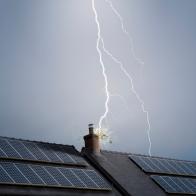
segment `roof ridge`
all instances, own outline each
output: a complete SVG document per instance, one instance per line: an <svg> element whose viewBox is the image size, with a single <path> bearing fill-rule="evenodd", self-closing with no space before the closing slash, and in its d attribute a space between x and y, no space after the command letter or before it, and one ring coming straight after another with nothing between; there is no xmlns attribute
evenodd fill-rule
<svg viewBox="0 0 196 196"><path fill-rule="evenodd" d="M103 152L115 154L115 153L127 155L133 154L131 153L119 151L107 150L100 150Z"/></svg>
<svg viewBox="0 0 196 196"><path fill-rule="evenodd" d="M134 153L123 152L119 151L105 150L100 150L103 152L115 154L115 153L125 155L131 155L142 156L155 158L166 159L178 161L183 161L187 162L196 163L196 161L190 160L179 159L175 158L167 157L155 156L151 156L143 154L139 154L138 152L138 154Z"/></svg>
<svg viewBox="0 0 196 196"><path fill-rule="evenodd" d="M52 144L52 142L48 142L40 141L32 140L20 138L10 137L4 136L0 136L0 138L12 139L17 140L29 142L34 142L44 144L56 145L61 146L73 147L75 150L75 146L73 145L62 144L53 142Z"/></svg>

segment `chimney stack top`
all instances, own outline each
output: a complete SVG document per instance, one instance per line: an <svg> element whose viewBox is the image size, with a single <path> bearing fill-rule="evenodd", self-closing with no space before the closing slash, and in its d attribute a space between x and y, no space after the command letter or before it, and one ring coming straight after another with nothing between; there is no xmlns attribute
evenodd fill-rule
<svg viewBox="0 0 196 196"><path fill-rule="evenodd" d="M96 154L100 154L100 149L99 136L94 133L94 126L93 124L89 124L88 126L89 130L89 134L84 136L85 146L86 151L90 153Z"/></svg>

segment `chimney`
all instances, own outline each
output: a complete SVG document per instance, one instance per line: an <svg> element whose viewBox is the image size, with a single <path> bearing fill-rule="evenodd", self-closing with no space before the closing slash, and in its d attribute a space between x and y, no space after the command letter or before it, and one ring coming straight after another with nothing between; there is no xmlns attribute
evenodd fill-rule
<svg viewBox="0 0 196 196"><path fill-rule="evenodd" d="M84 136L85 146L85 150L90 153L97 154L101 153L100 152L99 136L94 133L94 129L93 124L90 124L88 125L89 129L89 134Z"/></svg>

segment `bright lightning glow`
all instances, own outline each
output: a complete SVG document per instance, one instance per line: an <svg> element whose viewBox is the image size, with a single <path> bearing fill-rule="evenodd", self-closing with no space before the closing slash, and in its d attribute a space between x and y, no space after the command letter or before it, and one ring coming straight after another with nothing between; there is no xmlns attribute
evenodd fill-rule
<svg viewBox="0 0 196 196"><path fill-rule="evenodd" d="M106 50L104 46L104 42L102 38L103 49L105 53L113 59L113 61L120 65L120 67L124 74L126 75L130 82L132 92L133 92L141 105L142 110L146 115L147 125L148 123L147 134L149 143L149 147L148 152L151 157L151 141L150 132L151 128L150 124L149 115L148 111L146 110L144 106L144 102L140 97L136 90L135 89L133 84L133 80L131 76L127 71L121 62L116 58L107 50ZM131 50L133 56L137 62L141 65L145 64L144 63L141 59L136 56L134 48L133 40L130 34L126 29L124 24L124 20L123 18L117 10L113 5L111 0L105 0L105 2L109 4L110 7L114 13L118 18L119 19L121 24L121 28L123 32L128 38L130 42Z"/></svg>
<svg viewBox="0 0 196 196"><path fill-rule="evenodd" d="M95 4L94 0L92 0L92 8L94 13L95 19L95 23L96 21L98 31L97 32L97 39L96 48L99 55L99 59L102 69L102 73L104 78L105 84L105 92L106 96L105 105L105 110L104 114L100 117L99 121L99 125L98 134L101 138L106 137L108 137L107 132L107 131L102 132L102 124L104 119L106 118L109 111L109 107L108 106L110 98L110 94L108 88L108 80L106 72L104 62L103 64L102 52L100 48L100 43L102 44L102 48L103 52L109 56L116 64L118 64L121 70L125 75L128 79L130 83L131 91L134 94L141 106L143 113L145 113L148 126L147 130L147 134L149 143L149 147L148 152L151 157L151 143L150 132L151 128L149 118L149 114L147 110L145 109L144 105L144 101L141 99L134 86L132 77L131 76L127 71L123 65L122 62L112 55L112 53L107 50L105 46L104 41L101 35L100 24L98 18L97 12L95 8ZM123 32L127 35L131 44L131 48L132 54L136 61L140 64L144 64L143 61L136 56L135 53L133 45L133 41L130 35L125 28L123 19L116 9L114 7L111 1L109 0L104 0L108 3L115 14L119 19L121 23L121 27Z"/></svg>
<svg viewBox="0 0 196 196"><path fill-rule="evenodd" d="M110 98L110 94L108 88L108 79L106 73L105 66L103 62L102 53L99 47L100 46L100 42L102 38L101 35L100 28L100 24L98 18L97 12L95 8L95 5L94 0L92 0L92 8L94 13L95 19L95 23L96 21L98 31L97 32L97 37L96 48L99 55L99 59L102 69L102 73L104 78L105 84L105 91L106 95L105 106L105 110L104 114L100 117L99 122L99 131L100 133L101 131L103 121L107 116L109 109L108 110L108 105ZM102 133L98 134L100 135Z"/></svg>
<svg viewBox="0 0 196 196"><path fill-rule="evenodd" d="M149 144L149 148L148 152L151 157L151 143L150 132L151 128L150 124L149 115L148 111L146 110L144 106L144 102L140 97L136 90L135 89L133 82L133 80L131 76L127 71L123 65L121 61L120 61L111 54L105 47L103 39L101 39L103 50L113 61L119 65L121 70L129 80L132 93L133 93L139 102L141 106L143 113L147 114L146 115L147 125L148 123L147 133Z"/></svg>

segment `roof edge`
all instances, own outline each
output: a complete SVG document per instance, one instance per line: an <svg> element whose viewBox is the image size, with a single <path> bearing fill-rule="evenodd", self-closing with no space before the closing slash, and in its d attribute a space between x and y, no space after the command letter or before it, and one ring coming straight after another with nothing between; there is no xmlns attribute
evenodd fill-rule
<svg viewBox="0 0 196 196"><path fill-rule="evenodd" d="M142 154L131 153L118 151L103 150L100 151L104 153L119 154L128 156L131 155L141 156L155 158L165 159L178 161L182 161L187 162L196 163L196 161L190 160L179 159L175 158L167 157L153 156L146 155Z"/></svg>
<svg viewBox="0 0 196 196"><path fill-rule="evenodd" d="M10 137L4 136L0 136L0 138L11 139L23 141L30 142L32 142L44 144L48 144L61 146L65 146L74 148L77 152L79 152L75 147L74 145L61 144L59 143L49 142L39 141L26 139L20 138Z"/></svg>

